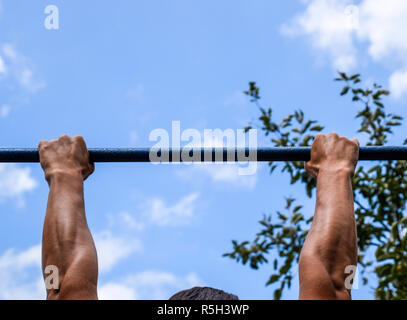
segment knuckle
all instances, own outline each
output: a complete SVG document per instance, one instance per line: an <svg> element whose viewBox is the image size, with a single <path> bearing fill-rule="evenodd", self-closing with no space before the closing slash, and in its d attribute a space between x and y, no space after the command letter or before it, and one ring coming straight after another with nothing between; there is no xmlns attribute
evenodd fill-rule
<svg viewBox="0 0 407 320"><path fill-rule="evenodd" d="M358 148L360 145L360 144L358 140L358 139L355 138L351 140L353 144L354 143Z"/></svg>
<svg viewBox="0 0 407 320"><path fill-rule="evenodd" d="M75 142L77 142L81 144L85 144L85 141L83 137L84 136L78 135L75 136L71 139Z"/></svg>
<svg viewBox="0 0 407 320"><path fill-rule="evenodd" d="M315 139L319 139L320 138L325 137L325 134L321 133L318 133L315 137Z"/></svg>
<svg viewBox="0 0 407 320"><path fill-rule="evenodd" d="M59 140L68 140L71 138L66 134L62 134L59 138Z"/></svg>
<svg viewBox="0 0 407 320"><path fill-rule="evenodd" d="M343 136L344 137L340 137L340 140L345 142L349 145L354 147L357 148L359 147L359 141L356 139L349 139Z"/></svg>
<svg viewBox="0 0 407 320"><path fill-rule="evenodd" d="M41 140L38 145L38 149L42 149L46 147L48 145L48 141L44 140Z"/></svg>
<svg viewBox="0 0 407 320"><path fill-rule="evenodd" d="M84 138L80 135L76 135L72 138L75 140L84 140Z"/></svg>

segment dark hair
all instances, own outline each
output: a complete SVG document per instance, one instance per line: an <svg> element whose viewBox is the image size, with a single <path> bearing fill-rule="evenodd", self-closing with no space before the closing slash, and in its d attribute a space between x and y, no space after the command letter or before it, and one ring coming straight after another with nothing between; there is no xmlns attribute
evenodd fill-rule
<svg viewBox="0 0 407 320"><path fill-rule="evenodd" d="M169 300L239 300L239 298L235 295L224 292L224 291L208 287L193 287L193 288L186 290L181 291L173 295Z"/></svg>

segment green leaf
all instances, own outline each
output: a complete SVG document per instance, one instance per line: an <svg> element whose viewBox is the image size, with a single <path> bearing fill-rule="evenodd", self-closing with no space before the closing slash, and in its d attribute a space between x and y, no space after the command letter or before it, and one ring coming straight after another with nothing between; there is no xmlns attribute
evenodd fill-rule
<svg viewBox="0 0 407 320"><path fill-rule="evenodd" d="M321 131L325 128L324 127L320 125L316 125L312 127L311 127L310 131Z"/></svg>
<svg viewBox="0 0 407 320"><path fill-rule="evenodd" d="M352 75L349 79L350 80L355 80L360 77L360 74L356 74Z"/></svg>
<svg viewBox="0 0 407 320"><path fill-rule="evenodd" d="M340 95L342 96L348 93L348 92L350 88L349 86L345 86L341 92Z"/></svg>
<svg viewBox="0 0 407 320"><path fill-rule="evenodd" d="M349 80L349 79L346 74L347 73L341 72L339 72L339 74L341 78L341 80Z"/></svg>
<svg viewBox="0 0 407 320"><path fill-rule="evenodd" d="M274 300L280 300L282 295L282 289L277 289L276 291L275 289L274 296Z"/></svg>
<svg viewBox="0 0 407 320"><path fill-rule="evenodd" d="M384 107L383 103L376 101L374 101L375 104L381 108L385 108Z"/></svg>
<svg viewBox="0 0 407 320"><path fill-rule="evenodd" d="M272 275L269 279L266 284L266 286L270 285L278 281L280 277L279 275Z"/></svg>

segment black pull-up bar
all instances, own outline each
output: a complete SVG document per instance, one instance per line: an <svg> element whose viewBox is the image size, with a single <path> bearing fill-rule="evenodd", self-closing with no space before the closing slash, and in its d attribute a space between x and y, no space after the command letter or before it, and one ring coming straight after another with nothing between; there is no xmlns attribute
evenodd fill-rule
<svg viewBox="0 0 407 320"><path fill-rule="evenodd" d="M310 147L265 147L256 149L242 148L199 148L193 149L195 153L190 152L189 156L195 156L183 161L202 162L223 162L246 161L305 161L309 160L310 154ZM155 155L162 156L167 155L162 162L183 162L182 149L177 148L161 149L137 148L89 148L91 162L161 162L150 157L151 150ZM368 146L370 147L360 147L359 160L407 160L407 146ZM0 148L0 162L8 162L13 163L26 162L39 162L39 158L38 149L34 148L30 149L6 148Z"/></svg>

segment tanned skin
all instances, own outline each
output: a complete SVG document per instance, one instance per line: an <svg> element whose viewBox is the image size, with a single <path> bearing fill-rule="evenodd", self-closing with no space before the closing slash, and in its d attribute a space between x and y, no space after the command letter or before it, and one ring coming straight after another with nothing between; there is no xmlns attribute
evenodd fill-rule
<svg viewBox="0 0 407 320"><path fill-rule="evenodd" d="M45 174L45 178L49 185L49 194L43 233L42 246L42 266L44 271L46 267L52 265L58 267L59 283L59 289L47 289L47 299L97 299L97 284L98 272L97 255L93 239L87 224L85 213L83 182L94 170L94 165L89 162L89 154L85 143L82 137L78 136L71 138L63 134L58 140L41 141L39 145L40 162Z"/></svg>
<svg viewBox="0 0 407 320"><path fill-rule="evenodd" d="M353 195L351 181L358 160L359 144L356 139L350 140L344 137L339 137L335 132L326 136L321 134L317 135L312 145L310 161L306 163L305 167L308 172L317 178L317 193L316 206L313 221L300 255L299 266L300 290L299 299L335 299L344 300L351 299L351 292L345 287L345 281L349 274L345 272L346 267L351 265L356 266L357 262L357 239Z"/></svg>
<svg viewBox="0 0 407 320"><path fill-rule="evenodd" d="M345 285L345 279L349 276L345 271L346 267L357 263L357 242L351 181L358 159L359 144L356 139L349 140L333 133L327 136L320 134L315 138L311 150L311 159L305 166L307 171L317 178L317 194L316 207L313 222L301 252L299 264L300 288L299 299L351 299L351 294ZM50 188L43 235L42 258L43 270L50 265L57 266L59 273L59 289L47 290L47 299L97 299L97 283L98 273L96 249L87 224L84 205L83 182L94 170L94 165L89 162L89 154L83 138L79 136L71 138L63 134L58 140L42 141L39 145L40 161Z"/></svg>

